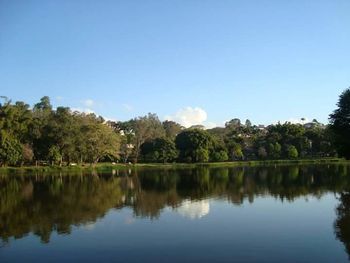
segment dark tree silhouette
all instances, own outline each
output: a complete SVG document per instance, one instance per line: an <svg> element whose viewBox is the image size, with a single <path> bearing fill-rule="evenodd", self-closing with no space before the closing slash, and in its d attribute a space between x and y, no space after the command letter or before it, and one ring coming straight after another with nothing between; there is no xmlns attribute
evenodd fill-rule
<svg viewBox="0 0 350 263"><path fill-rule="evenodd" d="M330 116L331 125L330 126L331 130L334 134L334 142L338 152L340 156L346 157L345 158L350 160L350 88L341 93L337 106L339 107Z"/></svg>

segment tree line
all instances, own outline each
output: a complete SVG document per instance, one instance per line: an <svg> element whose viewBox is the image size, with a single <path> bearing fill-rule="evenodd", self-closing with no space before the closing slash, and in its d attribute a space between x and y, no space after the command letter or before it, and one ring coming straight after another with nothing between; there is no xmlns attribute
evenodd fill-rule
<svg viewBox="0 0 350 263"><path fill-rule="evenodd" d="M94 115L71 111L68 107L61 107L53 108L48 97L43 97L40 101L31 108L28 104L21 102L12 103L6 99L4 103L0 105L0 165L15 165L32 164L38 161L51 164L76 163L95 163L108 156L118 156L120 144L120 138L112 129L105 124L103 118Z"/></svg>
<svg viewBox="0 0 350 263"><path fill-rule="evenodd" d="M160 121L157 115L152 113L126 121L106 121L100 116L73 111L67 107L58 107L54 109L50 102L49 97L44 97L32 107L21 101L13 102L3 97L4 102L0 104L0 165L18 165L40 163L56 165L79 163L96 163L101 161L128 162L153 162L157 163L180 162L192 163L199 162L218 162L242 160L257 160L311 158L343 156L350 159L350 119L350 89L341 94L338 104L338 108L330 116L330 125L324 125L315 120L305 124L293 124L289 122L273 124L266 127L254 125L248 120L243 123L236 118L226 122L225 127L219 127L205 130L203 126L197 125L186 129L174 121Z"/></svg>

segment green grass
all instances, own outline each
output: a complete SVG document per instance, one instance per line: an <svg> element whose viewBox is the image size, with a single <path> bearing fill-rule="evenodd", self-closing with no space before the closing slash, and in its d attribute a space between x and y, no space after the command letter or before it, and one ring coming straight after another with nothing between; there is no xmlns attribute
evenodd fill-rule
<svg viewBox="0 0 350 263"><path fill-rule="evenodd" d="M7 173L44 172L73 172L71 173L77 172L78 173L82 171L98 171L96 172L110 171L113 169L126 169L149 168L194 168L199 166L216 167L229 167L252 166L280 165L323 164L342 163L346 164L350 164L350 161L346 161L345 159L335 158L319 158L315 159L307 159L285 160L274 160L252 161L244 161L224 162L202 163L191 164L185 163L169 163L165 164L157 163L120 164L104 163L99 163L95 165L88 165L66 166L61 167L59 166L34 166L12 167L0 167L0 172Z"/></svg>
<svg viewBox="0 0 350 263"><path fill-rule="evenodd" d="M201 165L206 165L215 167L234 166L256 166L277 165L285 165L306 164L326 164L339 163L350 164L350 161L344 160L346 159L334 158L320 158L316 159L306 159L284 160L269 160L247 161L226 162L216 163L205 163Z"/></svg>

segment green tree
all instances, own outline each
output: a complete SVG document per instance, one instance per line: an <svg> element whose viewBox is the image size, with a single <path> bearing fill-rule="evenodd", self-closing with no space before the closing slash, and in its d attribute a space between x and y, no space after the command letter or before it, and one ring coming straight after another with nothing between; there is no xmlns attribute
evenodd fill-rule
<svg viewBox="0 0 350 263"><path fill-rule="evenodd" d="M218 151L214 151L211 155L211 161L218 162L223 162L228 160L229 158L227 152L225 150L222 150Z"/></svg>
<svg viewBox="0 0 350 263"><path fill-rule="evenodd" d="M271 159L279 159L281 156L281 145L277 142L273 143L270 143L268 146L268 154Z"/></svg>
<svg viewBox="0 0 350 263"><path fill-rule="evenodd" d="M210 161L219 162L226 161L229 159L226 147L224 142L222 138L216 134L211 132L209 132L211 139L210 138L209 157Z"/></svg>
<svg viewBox="0 0 350 263"><path fill-rule="evenodd" d="M50 145L56 145L59 149L61 155L64 160L68 162L77 161L76 154L76 147L77 145L76 140L79 131L77 125L78 124L72 114L68 107L59 107L52 113L49 124L45 127L47 132L44 136L44 140L53 143ZM47 150L50 148L48 146Z"/></svg>
<svg viewBox="0 0 350 263"><path fill-rule="evenodd" d="M54 145L50 147L48 154L48 158L52 165L56 164L61 162L62 156L58 147Z"/></svg>
<svg viewBox="0 0 350 263"><path fill-rule="evenodd" d="M134 134L133 142L134 148L134 156L135 162L138 162L138 160L141 150L141 146L145 141L156 138L163 137L165 136L165 132L161 122L156 114L151 114L150 112L147 116L139 117L132 120L131 123Z"/></svg>
<svg viewBox="0 0 350 263"><path fill-rule="evenodd" d="M245 122L246 129L247 128L251 128L252 126L252 124L250 120L248 118Z"/></svg>
<svg viewBox="0 0 350 263"><path fill-rule="evenodd" d="M165 120L167 121L163 121L162 124L165 132L165 136L170 139L173 140L175 139L177 135L181 132L182 128L183 127L179 124L173 121L171 121Z"/></svg>
<svg viewBox="0 0 350 263"><path fill-rule="evenodd" d="M231 129L236 129L241 127L241 122L239 118L235 118L225 123L225 127Z"/></svg>
<svg viewBox="0 0 350 263"><path fill-rule="evenodd" d="M207 162L209 159L209 149L212 143L212 139L209 133L203 130L195 129L190 129L182 132L177 136L175 141L177 149L179 150L179 157L181 161L192 162Z"/></svg>
<svg viewBox="0 0 350 263"><path fill-rule="evenodd" d="M107 156L111 157L115 159L119 157L119 142L120 142L118 134L114 132L111 128L103 123L94 122L90 124L86 127L87 130L85 138L87 147L86 146L87 152L86 156L89 162L95 164L103 157Z"/></svg>
<svg viewBox="0 0 350 263"><path fill-rule="evenodd" d="M342 93L337 104L338 108L330 115L330 128L334 135L334 143L337 150L340 156L347 158L345 159L350 159L350 101L350 88Z"/></svg>
<svg viewBox="0 0 350 263"><path fill-rule="evenodd" d="M170 161L174 161L177 157L177 151L174 142L168 139L164 138L158 138L147 141L141 147L141 151L143 156L146 161L155 162L160 162L165 163Z"/></svg>
<svg viewBox="0 0 350 263"><path fill-rule="evenodd" d="M287 154L288 158L293 159L299 158L298 157L298 151L296 147L292 145L288 145L290 146L287 146Z"/></svg>
<svg viewBox="0 0 350 263"><path fill-rule="evenodd" d="M21 161L22 157L22 146L18 140L13 136L9 134L4 131L0 131L0 164L3 165L16 165Z"/></svg>
<svg viewBox="0 0 350 263"><path fill-rule="evenodd" d="M243 153L241 145L238 143L232 142L231 144L230 142L229 149L231 160L242 160L244 156Z"/></svg>
<svg viewBox="0 0 350 263"><path fill-rule="evenodd" d="M28 146L31 141L29 133L29 127L31 123L32 119L32 113L28 105L23 102L16 102L15 104L11 104L11 101L6 99L4 104L0 104L0 163L4 165L15 165L20 164L24 161L23 156L28 151L24 151L25 147L24 144ZM28 155L24 156L28 158Z"/></svg>
<svg viewBox="0 0 350 263"><path fill-rule="evenodd" d="M34 105L33 110L33 120L30 126L30 135L32 139L33 149L34 155L36 160L45 160L48 154L48 150L52 144L52 137L48 136L49 131L50 127L49 123L52 117L53 113L52 107L49 97L46 96L41 98L40 102Z"/></svg>

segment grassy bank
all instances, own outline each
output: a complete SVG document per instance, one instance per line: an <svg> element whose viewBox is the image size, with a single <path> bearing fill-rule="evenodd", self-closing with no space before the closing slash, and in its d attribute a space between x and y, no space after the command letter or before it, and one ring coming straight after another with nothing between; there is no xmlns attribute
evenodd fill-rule
<svg viewBox="0 0 350 263"><path fill-rule="evenodd" d="M199 166L214 167L229 167L252 166L280 165L291 165L314 164L350 164L350 162L344 159L336 158L319 158L317 159L307 159L285 160L274 160L252 161L242 161L226 162L204 163L189 164L187 163L166 163L168 164L155 163L124 164L100 163L93 165L87 165L65 166L62 167L58 166L33 166L11 167L0 167L0 172L35 172L65 172L96 171L101 172L105 171L109 171L113 169L126 169L149 168L194 168Z"/></svg>

